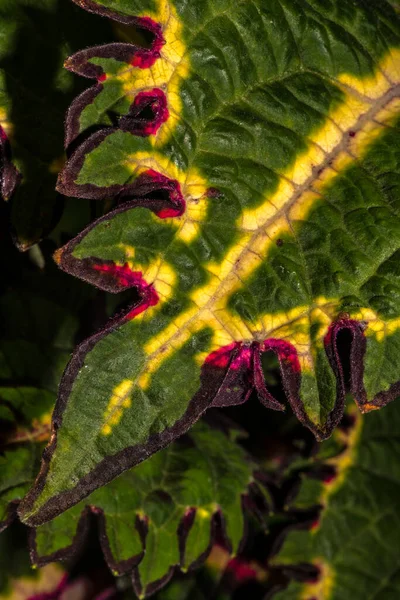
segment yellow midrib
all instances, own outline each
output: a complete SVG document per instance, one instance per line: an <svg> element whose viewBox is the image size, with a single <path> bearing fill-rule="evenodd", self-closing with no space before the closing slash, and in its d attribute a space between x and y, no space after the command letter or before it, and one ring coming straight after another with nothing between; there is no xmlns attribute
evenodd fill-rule
<svg viewBox="0 0 400 600"><path fill-rule="evenodd" d="M161 354L164 361L177 345L182 346L194 330L198 330L204 327L204 319L199 318L206 313L208 325L216 329L220 329L221 311L240 332L237 339L246 339L254 335L242 321L221 307L217 313L218 303L241 286L241 279L249 276L260 263L260 254L264 255L278 231L287 230L291 226L287 214L296 204L305 205L304 216L313 203L308 206L310 198L314 200L321 193L312 189L320 179L318 172L325 167L330 173L328 181L336 176L338 172L328 164L340 158L352 162L355 157L349 151L351 144L357 144L349 135L350 131L360 132L367 124L371 123L390 102L399 96L399 85L392 88L388 79L383 94L370 103L370 109L366 111L364 102L360 111L346 129L342 129L333 116L326 118L342 131L340 141L328 152L324 149L324 159L313 166L312 173L302 183L298 184L295 190L273 215L266 219L254 230L244 234L236 245L230 249L220 265L215 265L215 270L223 275L219 283L216 276L213 282L195 291L191 298L198 306L185 312L161 333L146 344L145 349L149 356L146 365L146 376L141 380L145 388L151 374L158 367ZM279 207L280 186L289 184L283 178L277 192L271 198L267 198L261 210L270 208L276 199ZM296 160L297 165L306 166L311 154L316 151L313 145L309 152ZM157 310L157 306L143 314L143 318L151 318ZM318 133L324 134L326 123L313 138L318 140ZM368 145L358 149L358 156L362 155ZM310 306L308 311L301 310L300 317L314 308ZM226 338L226 343L235 338L230 334ZM347 107L343 103L336 112ZM296 165L287 171L296 172ZM249 262L249 256L254 256L254 260ZM321 183L326 184L326 176ZM260 212L260 206L254 212ZM191 324L194 328L189 331Z"/></svg>

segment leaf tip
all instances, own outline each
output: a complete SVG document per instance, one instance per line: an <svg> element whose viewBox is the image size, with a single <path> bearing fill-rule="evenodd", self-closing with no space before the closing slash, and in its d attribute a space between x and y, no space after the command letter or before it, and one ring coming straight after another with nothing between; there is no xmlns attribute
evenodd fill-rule
<svg viewBox="0 0 400 600"><path fill-rule="evenodd" d="M375 411L380 409L380 406L372 404L373 403L367 403L363 405L360 405L360 409L361 413L366 414L371 413L369 412Z"/></svg>
<svg viewBox="0 0 400 600"><path fill-rule="evenodd" d="M56 250L53 255L53 258L57 265L60 265L61 263L62 258L63 250L64 249L60 248Z"/></svg>

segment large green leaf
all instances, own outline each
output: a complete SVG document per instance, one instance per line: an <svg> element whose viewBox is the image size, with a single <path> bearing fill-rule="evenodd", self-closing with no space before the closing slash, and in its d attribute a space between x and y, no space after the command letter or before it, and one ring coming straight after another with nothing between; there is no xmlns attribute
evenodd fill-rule
<svg viewBox="0 0 400 600"><path fill-rule="evenodd" d="M380 413L374 413L363 418L354 415L355 422L347 432L339 434L346 446L341 454L324 462L335 468L335 476L324 481L305 478L294 506L301 509L316 505L322 506L321 517L310 530L290 532L279 554L274 560L274 564L301 569L305 563L313 564L320 571L314 583L291 583L288 589L276 596L276 600L296 600L321 597L325 600L341 600L345 598L384 600L397 600L400 592L400 577L398 567L398 541L400 533L400 523L398 509L398 499L400 492L400 442L398 434L400 423L400 410L397 402ZM324 453L324 444L319 453Z"/></svg>
<svg viewBox="0 0 400 600"><path fill-rule="evenodd" d="M244 532L244 519L242 511L242 498L252 480L252 465L239 445L222 433L199 422L192 430L189 438L176 442L141 465L131 470L93 493L84 501L37 529L34 542L34 561L40 565L69 555L83 543L87 532L88 516L90 511L99 517L100 539L106 560L116 574L128 572L136 567L133 578L135 588L139 595L151 593L170 579L176 566L186 569L207 556L212 546L215 530L215 518L219 515L223 520L225 532L232 550L236 553Z"/></svg>
<svg viewBox="0 0 400 600"><path fill-rule="evenodd" d="M58 179L58 191L84 198L116 198L120 204L56 253L60 268L112 293L135 288L131 307L77 349L62 382L53 421L54 433L37 483L21 509L22 518L33 525L47 520L181 435L208 407L243 403L255 387L265 406L282 411L283 407L269 392L263 374L264 353L274 352L279 358L286 395L297 417L321 439L329 436L343 414L347 366L351 367L349 386L363 412L385 405L398 394L400 369L399 218L399 137L398 132L400 19L386 1L256 0L252 2L225 0L76 0L84 8L108 16L124 26L136 24L152 41L147 49L121 42L82 50L67 61L67 68L98 82L74 101L67 116L67 142L77 146ZM348 335L352 356L342 357L339 340Z"/></svg>

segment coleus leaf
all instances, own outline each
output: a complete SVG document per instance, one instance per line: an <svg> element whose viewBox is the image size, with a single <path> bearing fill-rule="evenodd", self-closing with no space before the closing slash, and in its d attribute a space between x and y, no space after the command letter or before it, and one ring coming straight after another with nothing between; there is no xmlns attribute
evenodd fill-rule
<svg viewBox="0 0 400 600"><path fill-rule="evenodd" d="M35 486L21 507L21 517L31 525L44 522L181 435L209 407L243 403L254 387L265 406L278 410L285 408L271 394L264 380L263 357L268 351L278 355L287 398L297 417L321 439L328 437L343 414L347 366L351 366L350 388L363 412L385 405L399 392L400 353L399 254L400 237L398 133L400 20L388 2L318 1L277 0L252 2L165 0L122 1L79 0L78 5L126 24L135 24L153 35L150 49L119 43L82 50L67 61L67 68L98 81L74 102L67 116L67 142L78 145L59 177L58 188L62 193L87 198L115 197L120 204L57 252L59 267L107 291L137 290L131 307L77 349L63 379L53 421L54 432ZM350 357L341 357L339 339L347 334L351 341Z"/></svg>
<svg viewBox="0 0 400 600"><path fill-rule="evenodd" d="M400 530L398 515L398 498L400 491L399 443L400 409L399 404L395 403L382 412L369 415L362 419L354 410L352 416L353 424L336 435L344 450L336 457L323 461L333 472L326 480L305 478L293 506L302 509L317 505L321 506L321 516L309 530L294 530L289 533L280 552L272 563L291 570L303 570L305 565L311 564L319 571L316 580L304 583L291 583L286 591L276 595L276 600L287 600L319 598L326 600L336 600L351 597L357 600L367 598L394 600L398 597L400 586L398 570L397 542ZM323 443L320 454L325 452Z"/></svg>
<svg viewBox="0 0 400 600"><path fill-rule="evenodd" d="M242 509L242 499L252 481L253 466L238 444L221 432L199 422L190 432L190 437L180 440L105 486L92 493L88 498L51 521L37 528L33 542L33 561L39 565L68 556L82 544L87 533L89 512L97 515L100 529L100 540L106 560L115 574L123 574L135 568L133 576L134 587L139 595L152 593L169 580L178 564L184 570L206 558L212 546L217 515L222 519L226 536L232 551L236 553L244 532L244 519Z"/></svg>

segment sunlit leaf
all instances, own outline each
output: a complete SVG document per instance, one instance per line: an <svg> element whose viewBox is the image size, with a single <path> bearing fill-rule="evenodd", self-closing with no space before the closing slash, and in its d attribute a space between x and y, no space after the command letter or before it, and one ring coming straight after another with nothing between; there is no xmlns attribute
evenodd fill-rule
<svg viewBox="0 0 400 600"><path fill-rule="evenodd" d="M78 346L62 382L53 421L54 431L37 483L20 509L24 520L33 525L51 518L184 433L208 407L244 403L254 388L266 407L283 411L283 405L269 392L264 357L269 351L278 355L286 396L297 417L321 439L328 437L342 416L346 389L352 392L363 413L385 405L399 394L400 348L399 90L400 24L398 15L388 2L268 0L249 2L182 0L78 0L78 5L113 19L122 27L137 25L148 44L145 48L124 42L84 49L67 60L67 68L97 82L74 101L67 115L67 144L75 149L59 177L58 188L62 193L90 199L114 198L118 208L99 219L55 254L61 269L112 293L133 288L132 305L101 331Z"/></svg>

